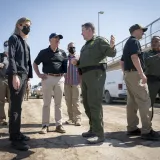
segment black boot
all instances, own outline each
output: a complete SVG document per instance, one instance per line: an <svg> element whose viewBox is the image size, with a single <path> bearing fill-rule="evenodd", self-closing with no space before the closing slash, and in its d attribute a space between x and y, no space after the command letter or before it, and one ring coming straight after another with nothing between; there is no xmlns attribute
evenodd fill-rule
<svg viewBox="0 0 160 160"><path fill-rule="evenodd" d="M20 133L17 135L12 135L11 133L9 140L11 141L15 139L16 136L18 140L21 141L29 141L30 139L30 137L23 135L25 134Z"/></svg>
<svg viewBox="0 0 160 160"><path fill-rule="evenodd" d="M87 138L92 137L96 135L90 130L87 132L82 133L82 137L83 137Z"/></svg>
<svg viewBox="0 0 160 160"><path fill-rule="evenodd" d="M11 143L11 145L14 149L22 151L28 151L30 148L31 147L24 142L20 140L13 140Z"/></svg>

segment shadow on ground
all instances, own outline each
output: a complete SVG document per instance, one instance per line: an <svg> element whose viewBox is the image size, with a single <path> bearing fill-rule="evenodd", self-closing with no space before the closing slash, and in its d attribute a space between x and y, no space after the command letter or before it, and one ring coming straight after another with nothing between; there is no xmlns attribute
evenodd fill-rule
<svg viewBox="0 0 160 160"><path fill-rule="evenodd" d="M89 146L91 145L86 144L86 139L85 139L80 135L59 135L56 137L42 138L36 139L32 139L28 142L26 143L29 144L31 147L31 149L43 148L48 149L66 149L76 147L76 148ZM147 141L143 140L139 137L128 137L123 130L118 132L112 132L106 133L106 139L104 143L104 145L116 147L127 148L134 147L138 145L154 148L160 147L160 141ZM7 152L16 154L15 159L20 159L28 157L32 154L36 153L32 151L24 152L17 151L11 148L8 138L2 138L4 139L0 139L0 151L3 152ZM97 144L99 145L93 145L97 147L98 146L102 144ZM26 132L26 134L31 134L27 132Z"/></svg>

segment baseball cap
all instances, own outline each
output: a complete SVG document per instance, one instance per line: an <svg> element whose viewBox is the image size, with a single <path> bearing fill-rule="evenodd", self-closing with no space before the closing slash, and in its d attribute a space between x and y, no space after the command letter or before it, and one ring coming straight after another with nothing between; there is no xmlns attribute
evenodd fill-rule
<svg viewBox="0 0 160 160"><path fill-rule="evenodd" d="M131 33L136 30L141 29L142 29L144 33L145 32L149 29L147 27L143 27L138 24L136 24L134 25L129 28L130 33Z"/></svg>
<svg viewBox="0 0 160 160"><path fill-rule="evenodd" d="M63 36L61 34L53 33L49 36L49 39L53 38L58 37L61 39L63 39Z"/></svg>

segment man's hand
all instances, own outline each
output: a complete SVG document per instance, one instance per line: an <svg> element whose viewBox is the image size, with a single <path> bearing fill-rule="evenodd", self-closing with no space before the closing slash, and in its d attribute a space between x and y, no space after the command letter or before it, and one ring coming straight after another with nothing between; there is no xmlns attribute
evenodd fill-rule
<svg viewBox="0 0 160 160"><path fill-rule="evenodd" d="M141 75L140 73L140 77L142 80L142 84L148 83L147 82L147 78L143 72Z"/></svg>
<svg viewBox="0 0 160 160"><path fill-rule="evenodd" d="M45 74L40 74L37 76L43 80L47 79L47 75Z"/></svg>
<svg viewBox="0 0 160 160"><path fill-rule="evenodd" d="M72 59L71 62L73 65L77 65L78 60L76 59Z"/></svg>
<svg viewBox="0 0 160 160"><path fill-rule="evenodd" d="M4 66L4 64L2 63L0 63L0 68L3 68Z"/></svg>
<svg viewBox="0 0 160 160"><path fill-rule="evenodd" d="M20 80L18 76L17 75L13 75L13 77L12 84L14 89L17 90L19 89L20 85Z"/></svg>
<svg viewBox="0 0 160 160"><path fill-rule="evenodd" d="M115 38L112 34L111 36L110 43L110 47L113 48L115 47Z"/></svg>

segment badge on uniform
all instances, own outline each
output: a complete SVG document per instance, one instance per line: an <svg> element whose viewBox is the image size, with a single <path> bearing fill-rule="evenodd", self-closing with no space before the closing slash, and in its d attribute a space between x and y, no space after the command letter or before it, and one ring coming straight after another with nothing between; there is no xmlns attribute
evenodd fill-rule
<svg viewBox="0 0 160 160"><path fill-rule="evenodd" d="M92 45L94 44L94 41L93 41L89 44Z"/></svg>

